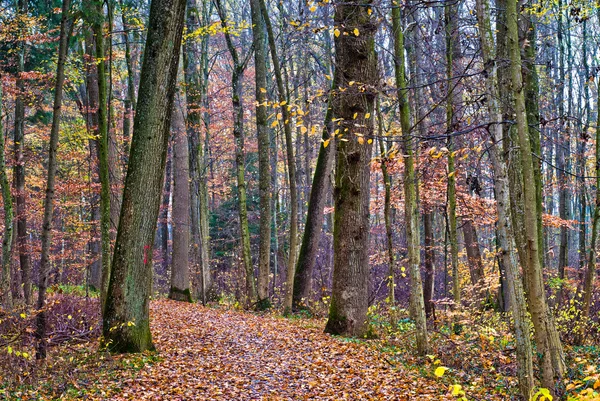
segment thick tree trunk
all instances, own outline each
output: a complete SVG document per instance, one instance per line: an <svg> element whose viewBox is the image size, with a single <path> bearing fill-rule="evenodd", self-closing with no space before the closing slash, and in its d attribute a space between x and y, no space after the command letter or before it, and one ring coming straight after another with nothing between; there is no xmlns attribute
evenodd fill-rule
<svg viewBox="0 0 600 401"><path fill-rule="evenodd" d="M55 182L57 166L57 153L62 105L63 85L65 77L64 71L68 50L68 42L72 29L69 25L69 18L70 4L69 0L63 0L60 31L56 79L53 106L53 116L48 151L48 164L47 181L44 204L44 210L41 240L42 251L39 271L37 308L39 312L36 318L36 329L35 336L37 341L36 354L36 359L45 359L47 347L46 337L47 325L47 312L45 308L46 294L51 267L50 258L50 252L52 233L52 223L54 208L55 192Z"/></svg>
<svg viewBox="0 0 600 401"><path fill-rule="evenodd" d="M369 237L370 166L374 125L371 116L374 112L375 92L378 80L377 62L374 39L377 28L371 17L369 0L366 5L355 5L336 0L334 22L341 34L335 37L336 57L335 81L337 86L333 100L333 115L338 121L336 180L335 178L334 259L333 284L329 316L325 331L334 334L361 336L367 334L366 312L368 307Z"/></svg>
<svg viewBox="0 0 600 401"><path fill-rule="evenodd" d="M463 225L462 228L470 273L471 283L475 288L477 294L482 296L481 291L483 286L484 270L479 244L476 227L470 218L466 218L462 220Z"/></svg>
<svg viewBox="0 0 600 401"><path fill-rule="evenodd" d="M524 88L521 67L521 57L518 33L518 17L516 0L508 0L506 4L507 38L510 62L510 69L517 125L523 184L525 240L526 247L525 252L526 259L521 261L527 276L529 309L535 329L535 336L538 354L540 355L540 366L542 370L542 385L554 392L556 383L561 381L565 370L564 357L559 337L554 323L554 319L548 307L545 293L542 268L540 262L538 248L539 244L538 235L536 189L535 178L525 103Z"/></svg>
<svg viewBox="0 0 600 401"><path fill-rule="evenodd" d="M152 284L152 247L161 199L171 115L175 90L186 4L185 0L152 0L139 91L128 169L123 196L123 200L113 260L113 266L103 318L103 337L110 350L117 352L139 352L153 348L149 324L149 300Z"/></svg>
<svg viewBox="0 0 600 401"><path fill-rule="evenodd" d="M4 218L4 232L2 240L2 267L0 273L0 306L3 306L6 310L10 310L12 306L11 277L12 253L13 229L14 229L13 218L13 207L12 196L6 170L4 131L2 121L2 117L0 117L0 190L3 198ZM0 81L0 116L2 116L3 99L2 86Z"/></svg>

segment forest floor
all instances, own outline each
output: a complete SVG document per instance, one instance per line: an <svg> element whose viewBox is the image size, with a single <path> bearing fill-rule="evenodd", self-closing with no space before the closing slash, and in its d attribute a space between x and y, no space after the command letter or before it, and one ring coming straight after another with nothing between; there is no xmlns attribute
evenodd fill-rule
<svg viewBox="0 0 600 401"><path fill-rule="evenodd" d="M487 321L483 314L479 321L465 324L462 334L456 335L447 330L448 325L442 321L432 333L432 354L418 358L414 353L412 323L399 321L400 331L372 340L340 338L323 333L324 318L283 318L274 311L262 314L245 312L221 305L206 307L161 299L151 302L151 327L156 351L140 354L114 355L98 350L98 340L71 341L52 348L47 362L35 363L31 348L21 348L21 355L0 353L0 399L19 400L79 399L92 400L309 400L511 400L516 387L514 355L510 335L486 328L485 323L502 329L501 321ZM600 382L600 373L590 371L590 362L598 359L598 349L587 355L580 352L574 367L586 378L577 387ZM74 322L86 320L76 316L83 311L70 299L71 310L64 311L64 322ZM375 311L370 317L372 325L382 330L387 321ZM81 305L94 305L79 297Z"/></svg>
<svg viewBox="0 0 600 401"><path fill-rule="evenodd" d="M349 342L323 333L322 326L309 321L283 319L270 315L259 315L227 310L206 308L195 304L183 304L170 301L157 301L152 304L152 327L155 344L160 353L160 361L142 370L134 377L123 382L120 394L113 395L113 399L132 400L264 400L295 399L401 400L440 399L440 383L433 379L425 380L416 374L391 366L381 353L369 347L369 343Z"/></svg>

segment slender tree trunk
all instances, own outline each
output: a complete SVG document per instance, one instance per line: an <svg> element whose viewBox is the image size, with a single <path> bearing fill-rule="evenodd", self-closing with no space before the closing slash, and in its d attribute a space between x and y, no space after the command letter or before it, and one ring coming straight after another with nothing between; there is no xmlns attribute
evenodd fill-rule
<svg viewBox="0 0 600 401"><path fill-rule="evenodd" d="M30 305L33 301L31 281L31 270L30 251L27 238L27 212L25 180L24 137L25 109L24 95L25 87L25 82L21 75L24 71L25 67L25 46L21 45L18 55L17 78L16 85L17 93L15 97L14 142L14 176L17 237L17 244L23 284L23 290L26 303ZM28 3L26 0L18 0L18 11L21 13L27 13Z"/></svg>
<svg viewBox="0 0 600 401"><path fill-rule="evenodd" d="M293 310L307 309L312 287L312 278L320 243L324 220L324 209L327 199L327 195L330 191L330 181L333 165L336 143L333 137L334 127L332 123L332 98L330 95L324 122L321 141L310 192L306 219L295 275L293 297ZM334 74L333 88L337 87Z"/></svg>
<svg viewBox="0 0 600 401"><path fill-rule="evenodd" d="M524 269L527 275L529 309L535 329L535 334L537 349L540 356L540 366L542 370L542 385L556 394L556 383L563 379L565 368L562 347L551 313L547 304L543 280L543 274L539 258L538 247L537 208L535 178L525 103L524 88L521 67L521 57L518 33L518 17L516 0L508 0L506 4L507 39L511 68L510 69L517 125L523 184L525 238L526 242Z"/></svg>
<svg viewBox="0 0 600 401"><path fill-rule="evenodd" d="M152 247L160 205L168 143L171 115L175 90L186 4L185 0L152 0L139 91L128 169L123 195L123 201L113 259L113 266L103 318L103 337L110 350L117 352L139 352L153 348L149 324L149 300L152 284Z"/></svg>
<svg viewBox="0 0 600 401"><path fill-rule="evenodd" d="M189 260L190 228L190 199L189 152L185 125L184 100L180 94L174 106L171 123L173 135L173 168L174 172L173 187L173 249L171 275L171 284L169 298L180 301L191 302L192 298L190 287Z"/></svg>
<svg viewBox="0 0 600 401"><path fill-rule="evenodd" d="M479 247L479 242L476 228L473 221L469 218L464 218L462 222L463 224L462 228L467 256L471 279L471 284L475 287L477 295L483 295L481 292L483 286L484 268L480 250Z"/></svg>
<svg viewBox="0 0 600 401"><path fill-rule="evenodd" d="M453 297L455 306L460 307L461 301L461 293L459 267L458 250L456 206L456 178L455 161L454 142L453 138L450 134L447 139L448 159L447 192L448 204L449 239L452 270L452 279ZM447 87L446 100L447 104L446 111L446 129L448 134L452 133L456 128L456 124L454 109L455 87L456 83L454 79L455 65L456 44L458 31L457 32L456 22L458 14L458 5L447 3L444 9L446 44L446 63Z"/></svg>
<svg viewBox="0 0 600 401"><path fill-rule="evenodd" d="M60 31L56 79L53 106L53 115L48 152L48 168L41 239L42 248L38 282L38 297L36 306L39 312L36 318L36 329L35 336L37 341L36 354L36 359L46 359L47 343L46 335L47 327L46 294L51 267L50 258L50 253L55 194L55 181L57 166L57 153L62 105L63 85L65 77L65 63L68 51L68 41L72 30L73 24L69 27L69 18L70 4L69 0L63 0Z"/></svg>
<svg viewBox="0 0 600 401"><path fill-rule="evenodd" d="M428 318L433 318L434 306L433 299L434 295L435 273L435 247L433 226L434 220L434 210L425 210L423 217L424 239L424 254L425 258L424 263L425 271L424 284L424 288L423 292L426 316Z"/></svg>
<svg viewBox="0 0 600 401"><path fill-rule="evenodd" d="M596 273L597 255L596 249L598 234L598 230L600 223L600 85L598 85L597 100L596 102L597 112L595 155L596 194L596 198L593 211L592 220L591 236L589 248L589 254L587 262L587 267L584 278L583 285L583 296L581 308L581 320L579 332L577 338L577 342L581 344L585 341L585 333L590 313ZM598 18L600 22L600 10L598 10Z"/></svg>
<svg viewBox="0 0 600 401"><path fill-rule="evenodd" d="M266 26L268 37L268 41L270 49L278 91L285 136L285 143L288 166L288 177L290 188L290 228L289 251L287 269L286 291L284 305L284 310L288 312L292 310L293 293L298 244L298 194L297 183L296 162L293 149L291 119L288 106L289 102L284 86L283 77L277 54L275 39L267 9L263 0L258 0Z"/></svg>
<svg viewBox="0 0 600 401"><path fill-rule="evenodd" d="M259 232L259 242L258 291L258 309L264 309L269 307L268 288L270 268L271 236L271 184L269 152L270 144L270 139L268 127L267 108L266 102L267 72L266 64L267 50L265 43L266 35L259 0L250 0L251 9L254 53L255 66L254 64L256 91L256 120L258 144L259 172L260 213ZM288 276L292 275L287 281L293 283L293 271L288 271ZM290 252L291 256L295 255L295 250ZM297 219L297 216L292 218Z"/></svg>
<svg viewBox="0 0 600 401"><path fill-rule="evenodd" d="M4 213L4 232L2 240L2 269L0 272L0 305L9 311L12 307L11 276L13 230L14 226L13 221L13 207L12 196L6 170L4 131L2 120L3 95L2 91L1 76L0 77L0 190L2 194Z"/></svg>
<svg viewBox="0 0 600 401"><path fill-rule="evenodd" d="M221 0L215 0L222 27L226 30L225 36L228 49L233 60L234 67L231 80L232 84L233 134L235 142L235 159L238 194L238 208L240 223L240 230L242 257L246 281L246 306L249 307L251 303L257 301L258 296L251 257L250 248L250 239L247 206L247 194L245 176L244 125L242 87L241 79L250 55L249 53L241 61L233 43L231 37L227 31L227 18Z"/></svg>
<svg viewBox="0 0 600 401"><path fill-rule="evenodd" d="M387 152L383 139L384 135L383 128L383 121L379 97L376 99L376 108L378 127L378 137L380 156L380 166L382 174L382 178L385 189L384 198L384 220L386 236L386 241L388 261L388 275L387 279L388 287L388 302L392 311L392 323L394 322L395 306L395 257L393 245L393 235L391 219L391 178L388 171L387 164L388 161Z"/></svg>
<svg viewBox="0 0 600 401"><path fill-rule="evenodd" d="M325 331L334 334L361 336L367 334L366 312L368 307L369 235L370 166L372 147L374 107L378 77L376 53L374 49L377 26L372 19L368 0L365 4L357 5L339 1L334 2L335 10L334 23L342 34L336 35L335 78L336 86L333 101L333 115L338 121L338 134L336 176L335 184L334 255L333 286L328 320Z"/></svg>
<svg viewBox="0 0 600 401"><path fill-rule="evenodd" d="M108 93L105 55L104 20L103 3L98 0L89 0L87 6L90 11L89 18L94 38L98 92L97 113L97 132L99 175L101 187L100 200L100 222L102 257L101 303L104 308L110 275L111 241L110 237L111 217L111 194L109 156L108 119L107 97Z"/></svg>
<svg viewBox="0 0 600 401"><path fill-rule="evenodd" d="M405 222L408 251L408 259L410 278L410 300L411 314L416 324L416 334L417 350L420 355L426 354L429 348L427 334L426 318L420 267L420 239L419 212L417 194L418 178L415 172L415 151L410 132L410 107L408 99L406 76L403 24L402 23L402 10L398 7L392 7L392 30L394 41L394 57L396 85L398 90L399 107L404 149L403 148L405 171L404 183L405 201Z"/></svg>

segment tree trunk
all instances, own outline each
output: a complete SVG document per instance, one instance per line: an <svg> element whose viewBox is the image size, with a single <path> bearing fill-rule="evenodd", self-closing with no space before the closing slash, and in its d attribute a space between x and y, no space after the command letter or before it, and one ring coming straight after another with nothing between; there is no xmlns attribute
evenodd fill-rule
<svg viewBox="0 0 600 401"><path fill-rule="evenodd" d="M149 324L149 300L152 284L152 247L160 205L168 143L171 114L173 105L186 4L185 0L152 0L139 91L128 169L123 195L123 200L113 260L113 266L103 318L103 339L113 352L139 352L153 348Z"/></svg>
<svg viewBox="0 0 600 401"><path fill-rule="evenodd" d="M525 240L526 247L525 251L526 259L522 261L527 278L529 296L528 303L534 326L537 349L540 356L540 366L542 370L542 385L555 393L555 383L561 382L565 369L562 347L551 313L547 304L538 249L539 243L538 237L537 214L536 187L530 140L528 127L521 67L521 57L518 33L518 17L516 0L508 0L506 8L507 34L507 39L511 69L511 79L517 123L519 150L521 161L521 169L523 184Z"/></svg>
<svg viewBox="0 0 600 401"><path fill-rule="evenodd" d="M481 293L483 285L484 271L483 263L480 250L476 227L470 218L464 218L462 222L463 224L463 233L471 279L471 283L475 288L477 295L483 295Z"/></svg>
<svg viewBox="0 0 600 401"><path fill-rule="evenodd" d="M187 106L187 128L190 153L191 199L192 207L192 230L194 246L194 263L199 267L200 273L199 285L196 291L200 300L205 303L211 292L212 282L212 276L209 263L210 247L209 243L210 239L208 220L209 216L207 183L208 173L207 151L200 137L200 131L203 124L205 128L205 142L208 143L209 114L207 100L208 77L209 73L208 64L208 46L211 35L205 35L199 42L192 40L184 42L184 69ZM188 31L191 32L202 24L206 24L212 9L207 3L213 4L206 0L202 1L202 9L199 9L195 0L188 0L186 24ZM205 107L204 113L200 110Z"/></svg>
<svg viewBox="0 0 600 401"><path fill-rule="evenodd" d="M336 177L335 181L334 256L333 284L329 316L325 331L334 334L357 336L366 335L368 328L366 317L368 302L370 165L372 148L374 103L376 94L374 90L378 82L377 59L374 48L377 26L372 19L368 0L367 6L335 1L335 27L343 34L336 35L335 78L336 86L333 101L333 117L338 120Z"/></svg>
<svg viewBox="0 0 600 401"><path fill-rule="evenodd" d="M494 173L494 182L498 217L497 228L497 237L499 252L499 261L502 265L505 273L509 305L513 316L517 353L517 372L519 380L519 390L523 399L527 399L531 396L534 386L534 380L532 356L532 346L530 338L530 323L527 313L524 293L520 270L514 252L514 241L512 237L510 213L510 197L506 163L502 155L500 144L503 139L503 129L500 123L503 118L499 105L500 97L497 75L497 70L494 59L496 55L493 49L494 43L490 18L490 4L485 0L477 0L476 7L479 29L479 35L486 72L486 93L488 97L488 109L491 121L496 123L490 127L492 146L490 150L490 156Z"/></svg>
<svg viewBox="0 0 600 401"><path fill-rule="evenodd" d="M258 297L250 250L250 239L247 208L247 196L245 174L244 126L242 86L241 79L248 60L249 54L241 61L230 35L227 31L227 18L221 0L215 0L222 27L225 29L225 36L228 49L233 60L232 87L233 133L235 144L235 159L238 194L238 208L240 223L240 235L241 241L242 259L245 272L246 286L246 306L249 307L251 303L256 301Z"/></svg>
<svg viewBox="0 0 600 401"><path fill-rule="evenodd" d="M320 146L311 187L307 213L297 265L295 271L293 298L293 307L295 311L307 309L312 287L312 277L320 243L324 220L324 209L327 199L327 195L330 191L330 179L332 171L336 144L333 137L334 127L332 123L332 96L330 96L324 122ZM334 74L333 88L337 87Z"/></svg>
<svg viewBox="0 0 600 401"><path fill-rule="evenodd" d="M266 64L267 50L265 44L265 30L259 0L250 0L251 10L255 67L256 103L256 119L258 146L259 172L260 219L259 226L259 259L257 288L258 298L257 309L264 309L270 306L268 294L268 288L270 268L271 236L271 190L270 159L269 155L270 141L268 126L266 98L267 78L267 71Z"/></svg>
<svg viewBox="0 0 600 401"><path fill-rule="evenodd" d="M3 95L1 81L0 82L0 190L2 194L4 213L4 234L2 240L2 268L0 272L0 306L4 306L5 310L10 310L12 306L11 277L12 253L13 227L13 207L12 196L6 172L5 149L4 132L2 120Z"/></svg>
<svg viewBox="0 0 600 401"><path fill-rule="evenodd" d="M192 302L190 287L189 262L190 222L190 215L189 158L187 137L185 128L184 103L180 95L175 103L171 123L173 135L173 241L171 279L169 298L174 300Z"/></svg>
<svg viewBox="0 0 600 401"><path fill-rule="evenodd" d="M63 0L60 31L56 79L53 106L53 116L48 151L48 167L41 241L42 248L38 282L38 298L36 306L39 312L36 318L36 329L35 336L37 341L36 354L36 359L45 359L47 347L46 336L47 327L46 294L51 267L50 258L50 252L52 232L52 222L54 209L55 189L55 181L57 166L57 153L62 103L65 63L68 51L68 42L73 26L72 22L69 28L69 18L70 4L69 0Z"/></svg>
<svg viewBox="0 0 600 401"><path fill-rule="evenodd" d="M453 137L449 135L447 140L448 158L447 193L450 251L451 257L453 298L456 307L460 307L461 301L461 295L458 252L458 238L456 208L456 179L454 143ZM456 83L454 79L455 67L455 56L458 52L456 52L458 31L456 25L458 14L458 6L455 4L446 4L444 8L446 47L446 70L447 80L446 84L447 88L446 99L446 128L447 134L451 134L457 127L454 110L455 90Z"/></svg>
<svg viewBox="0 0 600 401"><path fill-rule="evenodd" d="M429 349L427 334L426 318L422 283L420 271L420 239L419 212L417 195L418 177L415 171L415 151L410 132L410 108L407 90L403 26L402 21L402 10L398 7L392 7L392 30L394 41L394 60L396 85L398 89L398 94L400 117L403 139L403 148L405 171L404 183L405 201L405 221L410 279L410 302L411 314L416 326L416 342L419 355L425 355Z"/></svg>
<svg viewBox="0 0 600 401"><path fill-rule="evenodd" d="M30 251L27 238L27 212L25 180L24 139L25 105L23 97L25 89L25 82L21 75L24 71L25 61L25 46L23 45L19 48L18 59L16 87L17 91L15 98L14 141L14 175L15 197L17 236L17 244L23 284L23 289L25 300L29 306L32 302L31 270ZM18 11L26 14L28 5L27 0L18 0Z"/></svg>
<svg viewBox="0 0 600 401"><path fill-rule="evenodd" d="M285 312L291 312L292 308L294 283L298 244L298 194L297 183L296 162L293 149L291 119L288 106L290 103L284 87L283 77L277 54L275 39L267 10L263 0L258 0L266 26L268 35L268 41L270 49L278 91L285 136L285 143L288 166L288 177L290 188L290 226L289 249L287 268L287 275L284 308Z"/></svg>

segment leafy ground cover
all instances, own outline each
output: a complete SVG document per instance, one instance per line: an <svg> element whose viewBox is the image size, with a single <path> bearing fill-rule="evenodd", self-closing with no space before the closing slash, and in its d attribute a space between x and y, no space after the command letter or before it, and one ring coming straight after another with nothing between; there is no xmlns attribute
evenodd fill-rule
<svg viewBox="0 0 600 401"><path fill-rule="evenodd" d="M510 336L503 334L501 321L491 322L485 320L464 322L458 334L449 329L450 323L439 320L430 356L419 358L413 354L412 325L407 319L400 319L392 330L388 321L376 308L371 311L370 317L377 339L365 340L337 338L323 333L324 319L284 318L275 314L254 314L220 306L209 307L157 299L151 303L152 328L157 352L117 357L98 350L98 339L83 341L80 336L51 348L50 358L43 364L36 363L29 348L13 344L10 355L0 348L0 361L10 362L14 372L0 370L0 398L26 400L40 399L133 400L309 400L437 400L441 399L510 400L515 388L513 349ZM569 390L574 394L593 388L598 372L592 368L599 355L593 347L579 351L577 358L570 361L572 375ZM62 321L70 322L77 334L82 309L65 309ZM57 324L65 332L65 323ZM497 328L485 327L484 321Z"/></svg>

